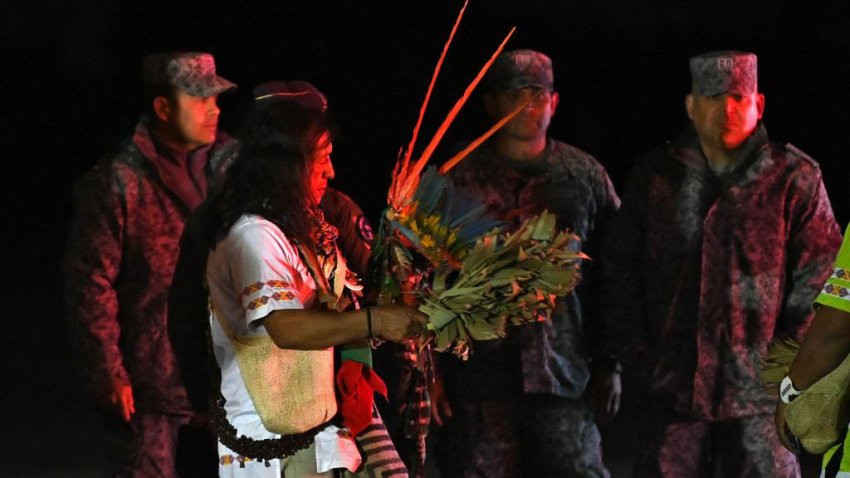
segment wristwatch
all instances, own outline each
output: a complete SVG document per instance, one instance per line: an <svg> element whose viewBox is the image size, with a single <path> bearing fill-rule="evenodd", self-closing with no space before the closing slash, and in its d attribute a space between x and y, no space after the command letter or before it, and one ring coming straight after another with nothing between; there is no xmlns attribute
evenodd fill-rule
<svg viewBox="0 0 850 478"><path fill-rule="evenodd" d="M788 404L792 401L798 396L802 394L802 391L796 389L793 384L789 376L786 375L783 379L780 384L779 391L779 396L783 403Z"/></svg>

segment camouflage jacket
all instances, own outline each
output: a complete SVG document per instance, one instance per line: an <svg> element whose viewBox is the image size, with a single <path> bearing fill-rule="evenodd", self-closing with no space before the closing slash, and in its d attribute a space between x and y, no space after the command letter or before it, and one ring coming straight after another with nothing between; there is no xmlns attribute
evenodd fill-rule
<svg viewBox="0 0 850 478"><path fill-rule="evenodd" d="M574 398L583 393L590 376L590 353L588 340L592 335L591 324L587 319L592 316L593 302L590 294L594 272L587 264L580 290L559 301L550 321L510 328L507 338L501 340L476 342L469 360L464 363L444 353L440 364L447 392L454 397L488 397L511 396L520 393L542 393ZM481 197L491 210L511 228L518 227L521 221L546 209L556 214L559 228L568 228L583 241L583 250L592 256L597 233L605 221L619 207L620 201L604 168L590 155L578 149L550 138L544 155L531 162L512 161L497 154L489 144L485 144L451 171L451 176L455 183Z"/></svg>
<svg viewBox="0 0 850 478"><path fill-rule="evenodd" d="M175 179L174 164L164 165L169 159L160 153L145 123L140 121L132 138L124 142L116 153L106 157L75 184L75 213L72 223L64 262L66 315L69 322L73 344L90 389L96 398L103 398L116 380L128 383L133 387L136 411L171 412L187 410L188 406L166 331L166 303L179 250L179 241L186 219L194 205L206 195L206 190L215 186L233 151L230 138L220 132L215 143L190 153L187 162L196 173L187 175L197 188L193 197L185 195L186 182Z"/></svg>
<svg viewBox="0 0 850 478"><path fill-rule="evenodd" d="M700 419L718 420L772 412L776 401L764 391L759 372L768 343L778 333L801 339L812 317L811 304L828 274L841 239L816 162L794 147L769 143L763 124L739 149L741 161L735 170L719 177L708 168L693 127L687 129L675 140L639 159L626 186L623 206L607 235L602 263L605 300L603 346L606 352L620 355L651 403L668 411Z"/></svg>

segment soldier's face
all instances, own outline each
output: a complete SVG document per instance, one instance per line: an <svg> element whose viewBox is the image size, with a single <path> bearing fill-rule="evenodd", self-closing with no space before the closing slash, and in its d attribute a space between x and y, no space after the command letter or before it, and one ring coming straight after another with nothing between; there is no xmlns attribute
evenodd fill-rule
<svg viewBox="0 0 850 478"><path fill-rule="evenodd" d="M308 190L309 198L312 205L319 205L326 190L329 180L333 179L335 174L331 158L333 147L329 133L325 132L318 140L310 166Z"/></svg>
<svg viewBox="0 0 850 478"><path fill-rule="evenodd" d="M213 143L215 139L220 111L217 105L217 96L203 97L192 96L182 91L178 91L168 122L178 137L184 142L188 149L192 149Z"/></svg>
<svg viewBox="0 0 850 478"><path fill-rule="evenodd" d="M500 134L507 135L519 140L526 141L545 137L552 118L556 110L559 98L557 93L535 88L525 88L514 90L504 91L486 95L484 99L485 107L490 117L495 120L499 120L509 114L522 104L531 98L530 102L509 122L501 129Z"/></svg>
<svg viewBox="0 0 850 478"><path fill-rule="evenodd" d="M730 94L724 94L713 96L705 96L694 94L688 95L686 99L686 108L701 141L715 144L723 149L730 150L737 148L752 134L759 120L762 116L764 107L764 96L758 92L746 95Z"/></svg>

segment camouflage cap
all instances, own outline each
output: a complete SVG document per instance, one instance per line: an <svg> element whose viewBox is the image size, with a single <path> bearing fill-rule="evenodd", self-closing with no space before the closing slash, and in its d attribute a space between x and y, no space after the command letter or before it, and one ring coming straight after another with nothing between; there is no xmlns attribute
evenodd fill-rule
<svg viewBox="0 0 850 478"><path fill-rule="evenodd" d="M498 56L488 72L486 78L486 86L489 91L501 91L512 90L530 87L538 87L552 90L554 86L552 63L550 58L544 54L533 50L521 49L503 53Z"/></svg>
<svg viewBox="0 0 850 478"><path fill-rule="evenodd" d="M146 56L143 61L144 83L149 86L154 85L171 85L193 96L204 97L216 96L224 91L237 87L235 84L217 75L213 56L209 53L191 52L163 52Z"/></svg>
<svg viewBox="0 0 850 478"><path fill-rule="evenodd" d="M312 84L306 81L295 80L291 81L281 81L264 83L254 88L253 92L255 101L294 101L307 108L316 109L325 112L328 106L326 96Z"/></svg>
<svg viewBox="0 0 850 478"><path fill-rule="evenodd" d="M733 51L716 51L695 56L690 59L690 67L692 82L692 92L704 96L712 96L725 93L746 94L758 93L757 78L757 57L753 53Z"/></svg>

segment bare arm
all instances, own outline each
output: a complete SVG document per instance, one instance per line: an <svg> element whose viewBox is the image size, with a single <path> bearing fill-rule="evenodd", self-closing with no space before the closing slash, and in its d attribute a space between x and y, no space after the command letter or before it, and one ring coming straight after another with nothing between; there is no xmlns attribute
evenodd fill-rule
<svg viewBox="0 0 850 478"><path fill-rule="evenodd" d="M809 331L789 371L788 375L795 388L799 390L804 390L837 367L850 351L850 313L822 304L818 309ZM775 422L778 436L782 444L792 452L797 453L801 451L789 438L790 434L786 426L784 413L786 405L780 400L777 404L775 415Z"/></svg>
<svg viewBox="0 0 850 478"><path fill-rule="evenodd" d="M308 350L321 349L369 337L369 328L366 309L355 311L339 312L302 309L286 309L273 311L263 320L267 331L277 346L285 349ZM401 342L422 335L425 331L424 325L427 321L426 316L412 308L398 305L372 306L372 334L394 342Z"/></svg>
<svg viewBox="0 0 850 478"><path fill-rule="evenodd" d="M850 313L824 305L820 305L809 331L788 373L796 389L802 390L810 386L837 367L850 352Z"/></svg>
<svg viewBox="0 0 850 478"><path fill-rule="evenodd" d="M799 339L805 332L811 312L811 299L828 279L835 253L839 234L819 172L815 175L803 175L799 181L801 193L792 197L794 224L789 243L787 261L789 265L791 289L786 298L784 309L777 325L777 332ZM801 390L807 388L832 370L839 364L850 349L850 314L822 304L816 313L788 375L796 389ZM785 403L779 399L774 417L778 436L783 446L795 453L801 452L799 442L792 436L785 423Z"/></svg>

